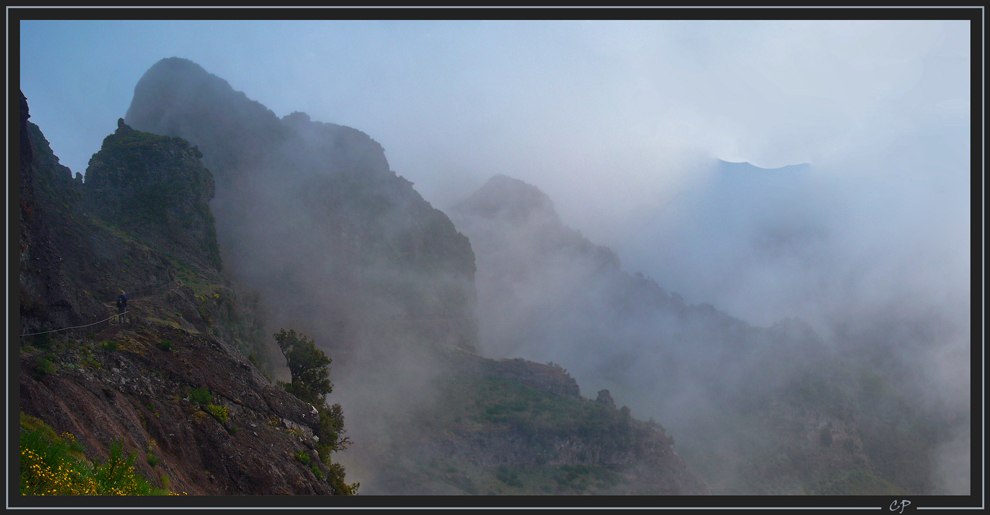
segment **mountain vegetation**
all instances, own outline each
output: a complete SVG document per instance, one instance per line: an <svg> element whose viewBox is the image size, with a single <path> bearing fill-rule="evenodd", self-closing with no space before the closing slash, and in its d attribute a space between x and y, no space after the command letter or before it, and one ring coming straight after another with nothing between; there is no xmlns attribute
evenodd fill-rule
<svg viewBox="0 0 990 515"><path fill-rule="evenodd" d="M328 365L333 361L316 347L313 341L293 330L287 331L282 328L274 337L286 360L292 379L290 383L281 385L288 392L316 407L319 417L319 423L313 429L316 446L320 459L330 467L328 481L337 495L349 495L357 491L358 483L349 484L344 483L344 468L339 464L331 462L331 453L343 450L350 444L349 438L344 435L344 420L340 403L326 406L326 395L332 392L333 385L330 381Z"/></svg>
<svg viewBox="0 0 990 515"><path fill-rule="evenodd" d="M70 432L61 436L57 435L52 428L39 419L21 413L20 422L20 495L53 495L68 496L91 495L176 495L166 488L156 488L134 471L135 454L124 457L120 445L111 445L109 458L103 463L90 463L83 453L84 449ZM149 463L157 463L155 455L149 450L148 457Z"/></svg>

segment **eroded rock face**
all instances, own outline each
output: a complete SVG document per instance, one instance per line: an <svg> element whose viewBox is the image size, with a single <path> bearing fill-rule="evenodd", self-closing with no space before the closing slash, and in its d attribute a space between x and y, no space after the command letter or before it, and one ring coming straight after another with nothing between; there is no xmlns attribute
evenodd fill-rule
<svg viewBox="0 0 990 515"><path fill-rule="evenodd" d="M110 443L122 441L125 450L139 456L135 463L141 474L157 485L167 481L172 491L198 495L262 495L279 494L330 495L328 484L317 479L310 467L296 459L298 452L310 455L312 464L318 463L311 427L319 422L311 406L273 385L237 351L217 338L136 323L125 328L118 325L97 335L97 339L66 342L57 354L52 372L40 378L36 372L37 353L29 353L20 360L20 409L47 422L59 433L70 432L84 445L89 458L107 458ZM166 339L173 345L164 351L159 344ZM145 456L152 455L159 461L152 466ZM106 349L106 341L114 341L115 351ZM213 414L226 411L227 418ZM209 400L195 395L197 390Z"/></svg>
<svg viewBox="0 0 990 515"><path fill-rule="evenodd" d="M103 148L92 158L85 183L72 179L69 169L59 164L40 129L27 121L27 102L22 103L22 134L27 136L21 154L21 232L20 273L22 334L62 327L86 325L106 318L112 313L105 304L113 301L120 289L131 292L163 285L174 279L175 260L185 263L204 273L219 274L221 264L213 218L208 203L214 194L213 178L199 161L199 152L178 138L167 138L137 131L121 123L116 132L105 139Z"/></svg>
<svg viewBox="0 0 990 515"><path fill-rule="evenodd" d="M82 292L77 275L73 273L76 253L66 251L87 245L85 235L76 230L80 213L81 193L68 168L60 164L40 129L30 121L27 101L22 92L20 108L20 177L19 200L20 209L19 274L20 327L23 334L50 328L81 324L91 321L103 311L99 301Z"/></svg>

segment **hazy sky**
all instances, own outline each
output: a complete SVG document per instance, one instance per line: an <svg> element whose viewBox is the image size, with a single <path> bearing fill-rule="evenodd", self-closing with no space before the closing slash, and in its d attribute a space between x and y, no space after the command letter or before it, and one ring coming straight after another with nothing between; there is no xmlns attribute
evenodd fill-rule
<svg viewBox="0 0 990 515"><path fill-rule="evenodd" d="M188 58L281 116L303 110L315 120L356 127L382 144L392 170L414 182L418 191L437 208L447 209L499 172L542 188L555 202L562 219L597 243L613 246L628 267L656 276L668 269L651 267L649 252L627 242L651 237L625 231L650 225L629 222L668 198L704 160L746 161L767 169L801 162L881 190L894 173L929 178L952 177L951 195L925 200L968 209L970 80L969 23L962 21L152 21L22 21L20 86L28 100L33 122L39 125L63 164L79 173L126 112L138 80L157 60L174 56ZM685 292L689 302L713 302L704 292ZM927 193L923 179L915 194ZM893 206L911 199L891 198Z"/></svg>

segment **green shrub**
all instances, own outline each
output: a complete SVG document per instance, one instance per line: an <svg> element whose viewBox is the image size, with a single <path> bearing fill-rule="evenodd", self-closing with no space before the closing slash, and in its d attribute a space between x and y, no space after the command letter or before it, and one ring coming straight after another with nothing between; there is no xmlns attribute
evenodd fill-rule
<svg viewBox="0 0 990 515"><path fill-rule="evenodd" d="M294 330L287 331L283 329L274 336L284 356L291 375L291 382L283 385L287 391L302 400L317 406L323 405L327 394L332 392L332 384L329 379L328 365L333 361L316 347L314 341L301 334L297 334Z"/></svg>
<svg viewBox="0 0 990 515"><path fill-rule="evenodd" d="M98 487L92 477L92 471L80 460L71 456L67 443L62 439L55 436L53 432L47 436L43 431L24 429L22 416L22 428L20 438L20 495L98 495Z"/></svg>
<svg viewBox="0 0 990 515"><path fill-rule="evenodd" d="M134 466L135 456L131 454L124 456L122 443L118 441L111 444L109 457L105 462L97 464L93 471L93 476L98 486L97 495L160 495L166 493L154 488L144 479L136 475Z"/></svg>
<svg viewBox="0 0 990 515"><path fill-rule="evenodd" d="M163 340L161 341L160 341L158 346L161 350L166 351L170 351L174 348L174 344L169 340Z"/></svg>
<svg viewBox="0 0 990 515"><path fill-rule="evenodd" d="M311 456L304 450L298 450L295 454L295 458L300 462L305 465L309 465L311 461Z"/></svg>
<svg viewBox="0 0 990 515"><path fill-rule="evenodd" d="M101 344L101 348L109 352L115 352L118 348L118 343L114 340L104 340Z"/></svg>
<svg viewBox="0 0 990 515"><path fill-rule="evenodd" d="M318 439L317 450L320 460L328 465L327 481L335 495L356 495L359 483L346 484L344 480L345 471L343 466L338 463L331 463L331 453L345 449L352 443L344 433L344 420L340 404L326 405L326 395L332 392L332 384L329 379L328 366L332 361L315 346L315 342L302 334L283 329L274 335L276 341L286 360L292 379L290 384L279 382L287 391L302 400L310 403L317 408L320 419L319 425L313 430Z"/></svg>
<svg viewBox="0 0 990 515"><path fill-rule="evenodd" d="M226 423L229 417L229 409L226 407L213 404L208 404L204 409L209 413L215 417L218 421L222 423Z"/></svg>
<svg viewBox="0 0 990 515"><path fill-rule="evenodd" d="M31 344L34 348L45 350L49 350L52 345L51 333L44 333L33 336Z"/></svg>
<svg viewBox="0 0 990 515"><path fill-rule="evenodd" d="M91 350L87 348L82 348L82 365L90 368L99 369L101 368L101 364Z"/></svg>
<svg viewBox="0 0 990 515"><path fill-rule="evenodd" d="M518 476L518 472L513 469L503 465L496 470L496 478L509 486L522 487L523 485Z"/></svg>
<svg viewBox="0 0 990 515"><path fill-rule="evenodd" d="M194 402L198 404L208 404L212 402L212 395L208 389L204 387L200 387L193 390L190 394L190 399Z"/></svg>
<svg viewBox="0 0 990 515"><path fill-rule="evenodd" d="M330 485L334 495L356 495L360 484L359 482L348 484L344 483L345 469L340 463L328 463L328 476L327 480Z"/></svg>
<svg viewBox="0 0 990 515"><path fill-rule="evenodd" d="M38 356L34 361L32 369L34 379L40 381L55 371L55 365L51 360L49 355L42 356Z"/></svg>

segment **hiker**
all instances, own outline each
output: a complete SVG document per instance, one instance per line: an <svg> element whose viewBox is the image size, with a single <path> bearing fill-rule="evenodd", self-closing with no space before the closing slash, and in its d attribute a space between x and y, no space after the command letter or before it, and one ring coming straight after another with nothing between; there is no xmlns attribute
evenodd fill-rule
<svg viewBox="0 0 990 515"><path fill-rule="evenodd" d="M123 323L126 317L127 298L124 291L121 289L119 294L117 298L118 316L119 322Z"/></svg>

